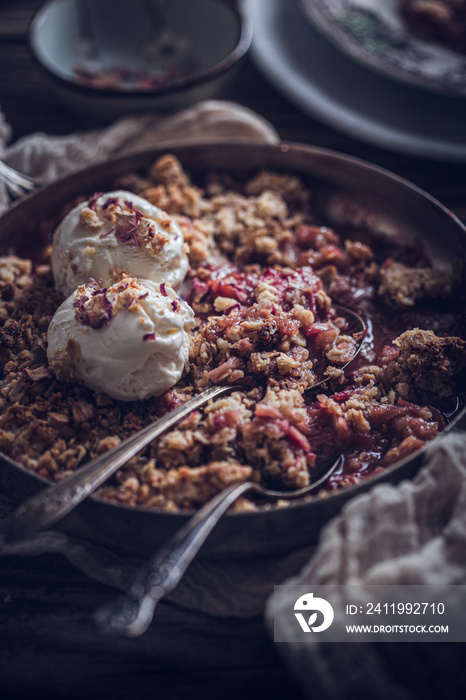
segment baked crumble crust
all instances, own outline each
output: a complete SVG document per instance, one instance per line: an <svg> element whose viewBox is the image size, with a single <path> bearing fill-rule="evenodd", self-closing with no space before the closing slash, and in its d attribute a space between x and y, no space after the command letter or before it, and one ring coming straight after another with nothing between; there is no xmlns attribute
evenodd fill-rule
<svg viewBox="0 0 466 700"><path fill-rule="evenodd" d="M75 383L63 383L51 373L46 361L47 327L62 298L54 289L50 267L13 256L0 257L0 450L46 478L56 481L211 384L240 382L249 388L209 403L202 412L197 411L134 458L97 492L100 497L110 500L171 510L199 506L228 484L249 478L280 489L305 487L316 465L341 450L345 461L325 485L330 490L355 483L420 448L446 425L436 400L454 401L459 376L466 364L466 342L459 338L418 328L407 320L402 333L394 326L367 342L347 378L341 370L358 346L345 321L334 311L333 303L345 303L368 317L393 319L393 308L420 313L426 300L448 298L453 288L444 273L379 258L367 243L347 239L313 219L312 193L298 177L262 171L245 183L236 183L226 176L210 175L204 189L192 183L175 157L168 154L157 160L146 177L128 175L123 182L177 219L185 235L191 266L186 297L196 313L196 325L190 332L192 350L181 381L159 397L128 403L117 401ZM242 497L234 508L257 508L255 501ZM306 394L307 387L326 376L326 385Z"/></svg>
<svg viewBox="0 0 466 700"><path fill-rule="evenodd" d="M446 271L424 267L416 268L411 268L401 263L389 259L380 268L380 284L378 292L389 305L400 308L412 307L419 301L426 298L448 298L452 292L452 281Z"/></svg>

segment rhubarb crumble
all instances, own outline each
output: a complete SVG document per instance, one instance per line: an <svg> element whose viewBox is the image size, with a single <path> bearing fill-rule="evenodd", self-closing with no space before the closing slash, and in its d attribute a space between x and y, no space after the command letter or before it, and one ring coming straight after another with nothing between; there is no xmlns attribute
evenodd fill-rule
<svg viewBox="0 0 466 700"><path fill-rule="evenodd" d="M228 383L245 387L198 410L127 463L97 494L107 500L170 510L197 507L229 484L250 478L273 488L293 489L306 486L318 466L341 452L342 462L323 488L322 493L355 484L418 450L439 433L461 404L466 364L466 340L454 314L461 295L444 272L432 268L420 252L403 245L388 252L375 238L335 230L316 218L311 189L297 176L262 171L244 183L214 172L201 181L192 181L176 158L169 154L158 159L145 175L130 174L114 184L163 212L172 229L183 235L190 266L179 295L159 282L153 293L164 297L168 313L175 317L183 304L195 313L180 331L190 340L175 385L143 400L122 400L85 383L76 368L82 358L78 343L68 343L66 358L57 358L48 347L48 329L64 298L52 279L50 239L40 259L33 260L10 255L0 258L0 351L3 369L0 384L0 451L52 482L63 477L210 385ZM127 303L140 307L148 299L144 282L115 269L109 283L93 280L80 283L66 309L77 333L105 331L111 323L118 294L125 295L128 284L136 296ZM350 307L367 321L369 329L358 357L345 369L361 341L337 305ZM145 351L159 339L156 325L138 339ZM84 226L103 225L93 208L84 207ZM233 507L244 510L262 507L255 499L241 498ZM119 361L133 353L115 336ZM132 216L135 232L140 218L129 203L125 221ZM140 251L140 238L132 235L128 244ZM88 201L106 203L100 193ZM66 372L66 361L75 369Z"/></svg>

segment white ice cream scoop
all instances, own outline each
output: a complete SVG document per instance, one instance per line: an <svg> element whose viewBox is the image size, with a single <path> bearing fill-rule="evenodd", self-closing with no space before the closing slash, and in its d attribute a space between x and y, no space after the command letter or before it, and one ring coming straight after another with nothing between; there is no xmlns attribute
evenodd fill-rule
<svg viewBox="0 0 466 700"><path fill-rule="evenodd" d="M63 381L79 380L93 390L103 392L116 399L127 401L142 399L159 394L171 387L180 379L189 354L189 338L186 330L193 326L194 314L189 305L178 297L172 288L120 274L118 280L106 288L93 281L78 287L57 310L48 329L48 359L52 371Z"/></svg>
<svg viewBox="0 0 466 700"><path fill-rule="evenodd" d="M176 289L185 277L189 264L184 248L183 234L176 221L168 214L134 193L123 191L116 191L103 194L97 194L74 208L65 217L55 232L52 251L52 266L56 288L67 297L81 284L85 284L91 278L107 283L111 278L111 270L124 270L131 276L150 280L157 283L169 283Z"/></svg>

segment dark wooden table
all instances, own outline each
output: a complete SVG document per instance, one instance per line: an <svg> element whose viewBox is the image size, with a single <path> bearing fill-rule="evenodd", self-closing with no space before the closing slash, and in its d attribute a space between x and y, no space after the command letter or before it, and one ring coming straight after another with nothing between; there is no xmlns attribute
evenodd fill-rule
<svg viewBox="0 0 466 700"><path fill-rule="evenodd" d="M86 577L60 556L50 554L35 558L19 557L0 558L0 698L41 697L108 698L239 698L302 698L301 692L283 666L261 620L208 620L208 633L199 634L197 616L179 611L167 602L159 607L157 622L159 634L149 655L137 640L103 640L97 636L90 618L90 612L114 594L113 590ZM319 145L364 158L406 177L435 196L466 221L466 165L436 162L401 155L360 143L310 118L285 100L262 77L248 59L233 82L217 97L236 101L255 110L274 125L283 139ZM86 122L60 103L29 56L26 39L27 26L39 0L0 0L0 105L12 129L12 142L36 130L58 135L96 126L96 122Z"/></svg>

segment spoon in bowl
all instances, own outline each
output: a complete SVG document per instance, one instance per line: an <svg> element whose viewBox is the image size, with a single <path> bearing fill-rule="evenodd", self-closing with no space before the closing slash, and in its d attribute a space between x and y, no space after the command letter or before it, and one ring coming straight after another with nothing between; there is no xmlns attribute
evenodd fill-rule
<svg viewBox="0 0 466 700"><path fill-rule="evenodd" d="M138 637L147 630L152 620L158 602L172 591L180 581L189 565L212 530L229 507L243 494L253 492L269 500L288 499L298 499L310 494L323 484L341 462L341 456L337 455L332 462L321 465L311 477L311 481L306 487L291 491L267 489L255 482L245 482L232 484L219 493L196 512L192 517L144 566L135 579L128 593L120 599L98 610L95 616L98 626L104 633L114 636Z"/></svg>
<svg viewBox="0 0 466 700"><path fill-rule="evenodd" d="M9 543L21 540L37 531L53 525L63 518L100 486L122 466L151 442L176 425L191 413L205 405L208 401L234 391L248 390L248 386L228 385L209 388L148 425L113 448L92 460L71 475L47 487L20 505L7 521L0 536L0 542ZM367 327L362 318L352 310L342 306L334 305L335 310L341 315L346 317L348 324L357 340L358 346L355 352L342 368L343 371L355 358L361 348ZM324 378L307 388L312 389L325 383L329 378Z"/></svg>
<svg viewBox="0 0 466 700"><path fill-rule="evenodd" d="M133 435L77 470L71 475L47 487L21 504L7 520L0 536L1 541L8 544L19 541L42 529L52 526L67 515L80 503L91 494L122 466L151 442L175 426L192 412L200 408L210 400L233 391L246 389L242 386L233 385L212 387L192 398L155 421L146 426Z"/></svg>
<svg viewBox="0 0 466 700"><path fill-rule="evenodd" d="M216 495L195 513L185 525L157 552L150 558L135 579L128 593L120 599L98 610L95 617L98 626L104 633L116 636L137 637L146 631L152 620L158 602L174 589L212 530L229 507L241 496L248 492L252 492L269 500L276 501L280 499L292 500L302 498L317 490L340 465L342 457L338 454L331 460L320 465L310 475L310 482L306 487L289 491L268 489L256 482L249 481L232 484ZM359 324L359 330L354 332L360 341L355 353L345 365L343 369L349 365L360 351L367 328L366 324L358 314L344 307L337 307L339 314L342 310L349 319L349 326ZM316 388L327 380L323 379L309 388Z"/></svg>

